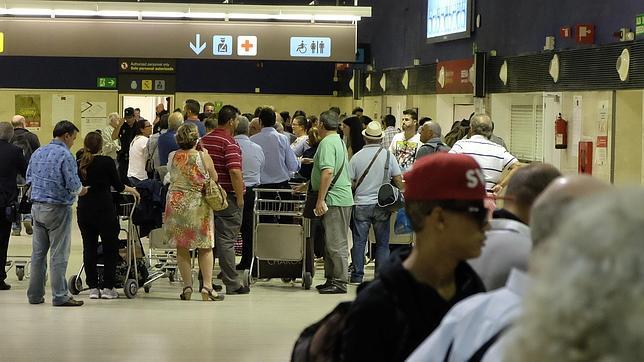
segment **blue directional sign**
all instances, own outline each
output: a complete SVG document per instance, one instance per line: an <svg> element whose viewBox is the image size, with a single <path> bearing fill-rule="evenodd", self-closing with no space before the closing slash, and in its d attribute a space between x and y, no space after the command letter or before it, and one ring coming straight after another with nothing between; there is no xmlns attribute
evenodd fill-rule
<svg viewBox="0 0 644 362"><path fill-rule="evenodd" d="M233 51L233 37L225 35L213 35L213 55L218 56L228 56L232 55Z"/></svg>
<svg viewBox="0 0 644 362"><path fill-rule="evenodd" d="M327 37L290 37L290 55L293 57L315 57L326 58L331 57L331 38Z"/></svg>

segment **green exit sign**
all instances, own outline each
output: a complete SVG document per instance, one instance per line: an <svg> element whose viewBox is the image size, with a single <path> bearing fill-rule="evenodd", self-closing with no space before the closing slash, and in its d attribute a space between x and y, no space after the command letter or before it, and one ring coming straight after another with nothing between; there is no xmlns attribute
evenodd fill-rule
<svg viewBox="0 0 644 362"><path fill-rule="evenodd" d="M641 14L636 17L636 37L644 37L644 14Z"/></svg>
<svg viewBox="0 0 644 362"><path fill-rule="evenodd" d="M106 88L115 89L117 85L117 79L113 77L98 77L97 80L97 88Z"/></svg>

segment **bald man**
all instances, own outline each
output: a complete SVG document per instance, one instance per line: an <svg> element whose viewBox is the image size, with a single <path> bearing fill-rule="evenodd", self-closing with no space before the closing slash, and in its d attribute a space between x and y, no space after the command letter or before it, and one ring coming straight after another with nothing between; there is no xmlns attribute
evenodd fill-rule
<svg viewBox="0 0 644 362"><path fill-rule="evenodd" d="M497 361L503 360L503 340L496 342L502 334L522 313L522 300L531 284L531 276L514 268L505 287L494 291L477 295L466 299L455 305L446 315L439 326L414 352L407 361L465 361L470 360ZM533 250L538 250L549 237L555 233L566 217L571 204L580 199L611 190L610 185L588 175L576 175L556 178L537 198L531 209L530 219ZM534 273L539 271L530 269L528 273Z"/></svg>
<svg viewBox="0 0 644 362"><path fill-rule="evenodd" d="M21 115L16 115L12 117L11 124L14 130L10 143L19 147L22 149L24 158L28 164L33 153L40 147L40 143L38 137L33 133L27 130L25 117ZM30 214L25 214L21 216L22 225L23 224L28 235L31 235L33 231L32 227L31 216ZM11 235L16 236L20 236L22 230L22 226L20 222L14 222L12 225L12 231ZM18 184L26 184L24 177L19 175L17 179Z"/></svg>
<svg viewBox="0 0 644 362"><path fill-rule="evenodd" d="M261 131L262 127L258 117L256 117L252 119L252 120L249 124L249 136L252 136L259 133Z"/></svg>
<svg viewBox="0 0 644 362"><path fill-rule="evenodd" d="M416 161L422 157L426 156L435 152L450 152L450 147L441 141L442 133L441 126L437 123L432 121L427 121L419 127L420 140L423 144L418 149L416 156Z"/></svg>

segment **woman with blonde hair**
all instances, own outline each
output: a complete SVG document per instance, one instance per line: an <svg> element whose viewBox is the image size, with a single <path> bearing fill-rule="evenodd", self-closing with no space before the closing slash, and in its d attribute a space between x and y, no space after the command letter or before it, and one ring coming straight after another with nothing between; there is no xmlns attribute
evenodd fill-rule
<svg viewBox="0 0 644 362"><path fill-rule="evenodd" d="M208 153L196 149L199 138L198 128L193 124L187 123L178 128L176 135L176 140L180 150L170 153L167 166L170 181L164 218L164 227L171 243L176 245L178 266L184 285L180 298L182 300L190 300L193 291L190 249L198 249L198 260L203 280L212 280L213 260L213 254L212 250L214 238L213 213L205 200L203 192L206 182L210 177L216 181L218 177L212 160ZM218 293L204 285L200 291L203 301L215 301L224 299L224 295Z"/></svg>

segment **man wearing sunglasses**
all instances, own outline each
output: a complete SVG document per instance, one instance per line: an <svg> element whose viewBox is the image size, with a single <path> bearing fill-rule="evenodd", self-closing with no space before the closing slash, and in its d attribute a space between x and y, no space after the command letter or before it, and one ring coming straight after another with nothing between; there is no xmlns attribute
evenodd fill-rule
<svg viewBox="0 0 644 362"><path fill-rule="evenodd" d="M400 361L405 359L437 326L450 308L459 301L472 295L484 291L483 283L465 260L478 257L485 240L485 234L488 224L483 201L486 197L484 176L476 161L469 156L444 153L440 153L418 160L412 170L404 175L405 183L406 210L416 235L416 243L411 251L399 251L392 254L388 264L383 265L378 278L360 291L348 314L342 338L341 355L343 360L369 360Z"/></svg>

